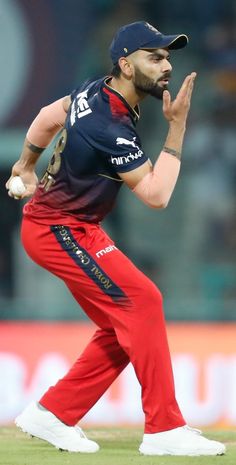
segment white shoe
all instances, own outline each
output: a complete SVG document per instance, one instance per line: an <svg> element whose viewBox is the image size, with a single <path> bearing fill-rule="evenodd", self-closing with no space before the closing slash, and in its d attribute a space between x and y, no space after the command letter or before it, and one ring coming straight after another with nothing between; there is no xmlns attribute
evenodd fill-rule
<svg viewBox="0 0 236 465"><path fill-rule="evenodd" d="M15 424L25 432L31 435L44 440L48 442L57 448L71 452L76 452L93 453L99 451L99 445L95 442L88 439L83 432L82 429L77 426L72 427L68 426L59 420L54 414L40 406L36 402L32 402L15 420Z"/></svg>
<svg viewBox="0 0 236 465"><path fill-rule="evenodd" d="M223 455L226 450L224 444L213 440L209 440L202 436L200 431L185 425L185 426L176 428L168 431L157 433L143 435L143 441L139 448L140 453L146 455L174 455L189 456L212 455Z"/></svg>

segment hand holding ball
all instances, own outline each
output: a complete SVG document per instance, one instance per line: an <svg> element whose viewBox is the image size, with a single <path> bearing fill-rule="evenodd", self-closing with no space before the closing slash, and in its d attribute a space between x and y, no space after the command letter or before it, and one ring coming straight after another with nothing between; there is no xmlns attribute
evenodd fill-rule
<svg viewBox="0 0 236 465"><path fill-rule="evenodd" d="M9 185L9 191L10 195L17 199L21 197L24 193L26 191L26 187L25 187L23 182L20 176L15 176L10 180Z"/></svg>

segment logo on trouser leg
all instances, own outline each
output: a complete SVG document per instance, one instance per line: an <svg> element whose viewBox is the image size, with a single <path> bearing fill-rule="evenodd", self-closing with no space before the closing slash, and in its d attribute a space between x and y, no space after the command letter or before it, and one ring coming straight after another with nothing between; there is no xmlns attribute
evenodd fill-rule
<svg viewBox="0 0 236 465"><path fill-rule="evenodd" d="M102 291L106 294L110 296L113 301L128 305L131 303L128 297L121 288L116 285L114 281L110 278L94 259L76 240L73 236L71 232L69 227L64 226L60 225L54 225L56 226L51 226L51 230L55 236L58 242L62 248L73 260Z"/></svg>
<svg viewBox="0 0 236 465"><path fill-rule="evenodd" d="M118 250L116 246L115 245L111 245L105 248L100 250L101 251L96 252L96 255L99 259L99 257L103 256L103 255L113 251L114 250Z"/></svg>

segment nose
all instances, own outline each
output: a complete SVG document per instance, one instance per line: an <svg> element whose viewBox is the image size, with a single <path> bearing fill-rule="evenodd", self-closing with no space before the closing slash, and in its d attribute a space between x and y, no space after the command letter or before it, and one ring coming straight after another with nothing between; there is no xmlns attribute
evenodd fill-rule
<svg viewBox="0 0 236 465"><path fill-rule="evenodd" d="M162 71L163 73L167 72L171 72L172 70L172 66L169 60L165 59L163 61L163 66Z"/></svg>

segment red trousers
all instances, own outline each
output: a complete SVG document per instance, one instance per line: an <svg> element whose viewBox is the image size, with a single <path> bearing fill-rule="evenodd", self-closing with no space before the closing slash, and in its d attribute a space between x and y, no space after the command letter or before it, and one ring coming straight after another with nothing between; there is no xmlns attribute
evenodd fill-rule
<svg viewBox="0 0 236 465"><path fill-rule="evenodd" d="M168 430L185 424L175 397L175 393L172 369L164 320L161 294L157 287L117 248L107 234L97 224L80 223L75 227L42 225L25 218L22 225L22 241L28 255L38 264L63 280L77 301L86 313L99 327L83 352L65 376L46 392L40 400L41 404L68 425L73 426L89 411L127 365L131 361L142 389L142 404L145 415L145 433L152 433Z"/></svg>

